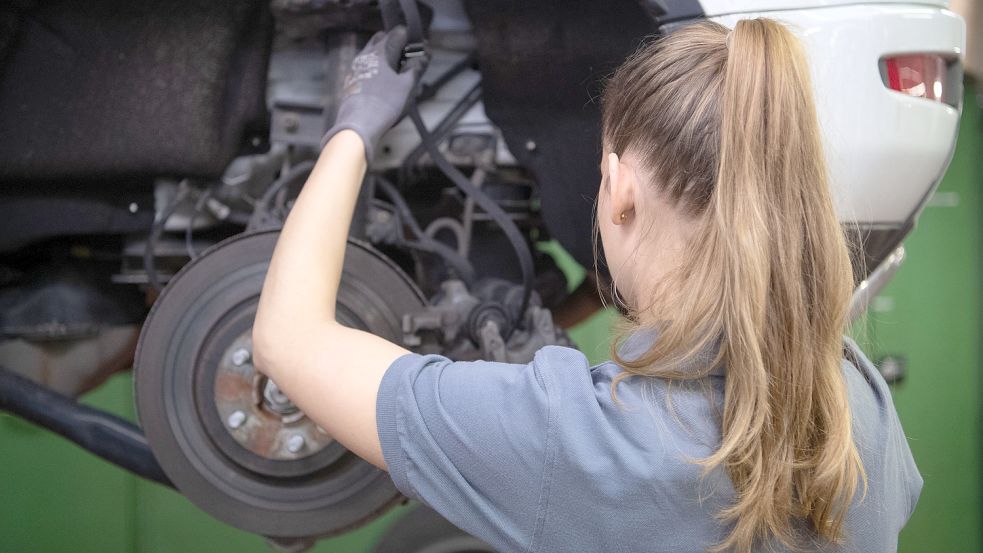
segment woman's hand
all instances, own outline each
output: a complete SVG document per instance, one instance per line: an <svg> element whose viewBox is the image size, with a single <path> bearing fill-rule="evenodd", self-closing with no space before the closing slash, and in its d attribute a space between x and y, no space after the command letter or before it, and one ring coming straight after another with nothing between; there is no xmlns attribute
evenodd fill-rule
<svg viewBox="0 0 983 553"><path fill-rule="evenodd" d="M335 307L351 219L366 168L366 157L371 155L382 134L398 120L415 88L416 70L397 71L395 67L406 41L404 32L398 28L388 33L376 35L354 61L336 123L326 135L325 147L289 215L280 236L265 281L253 328L253 355L256 368L274 380L282 391L307 415L352 452L385 469L376 427L375 403L381 377L395 359L409 352L400 346L365 332L344 327L335 320Z"/></svg>
<svg viewBox="0 0 983 553"><path fill-rule="evenodd" d="M371 161L374 150L382 136L402 117L409 99L415 93L417 81L423 65L413 63L400 71L400 59L407 43L406 30L400 25L387 33L379 32L374 35L358 56L353 59L350 72L345 79L342 102L339 107L335 123L326 133L322 146L340 131L346 129L354 130L365 142L366 158Z"/></svg>

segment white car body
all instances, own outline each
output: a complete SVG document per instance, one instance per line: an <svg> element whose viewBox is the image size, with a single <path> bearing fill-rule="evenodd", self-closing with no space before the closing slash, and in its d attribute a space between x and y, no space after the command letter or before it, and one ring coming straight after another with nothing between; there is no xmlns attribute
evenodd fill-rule
<svg viewBox="0 0 983 553"><path fill-rule="evenodd" d="M785 0L759 0L751 3L728 0L701 0L707 17L731 27L741 18L765 16L787 23L801 37L810 60L817 108L824 134L832 184L841 220L873 229L903 227L911 223L944 173L954 146L959 118L959 107L894 91L885 86L878 69L879 60L886 56L910 53L935 53L958 60L965 48L965 25L960 17L947 9L942 1L901 4L886 2L851 3L843 0L796 2ZM949 86L961 86L961 82L950 82Z"/></svg>

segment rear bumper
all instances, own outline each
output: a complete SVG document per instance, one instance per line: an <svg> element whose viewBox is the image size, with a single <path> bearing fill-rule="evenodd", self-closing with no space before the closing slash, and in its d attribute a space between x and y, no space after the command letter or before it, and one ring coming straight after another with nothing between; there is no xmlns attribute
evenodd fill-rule
<svg viewBox="0 0 983 553"><path fill-rule="evenodd" d="M965 25L960 17L945 9L921 5L885 4L866 4L718 16L711 19L732 27L738 19L760 15L776 19L790 25L803 41L810 59L817 109L824 136L834 196L841 220L871 227L902 227L911 223L945 171L954 148L960 108L895 92L883 85L878 66L880 58L894 54L923 52L944 54L958 60L964 51ZM953 85L962 86L958 78Z"/></svg>

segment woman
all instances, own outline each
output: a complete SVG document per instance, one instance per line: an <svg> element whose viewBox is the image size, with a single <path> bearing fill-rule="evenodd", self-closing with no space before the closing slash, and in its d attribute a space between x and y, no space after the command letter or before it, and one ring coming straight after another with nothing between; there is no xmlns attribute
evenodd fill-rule
<svg viewBox="0 0 983 553"><path fill-rule="evenodd" d="M379 137L399 118L417 75L393 69L404 39L400 31L375 37L355 61L347 95L324 149L283 230L266 281L253 333L255 362L312 418L353 452L390 473L397 487L502 551L657 551L756 550L893 551L922 486L883 378L843 335L852 282L848 250L832 206L805 58L795 37L776 21L742 20L733 31L709 22L689 26L642 47L612 76L603 98L603 150L596 222L618 296L627 308L633 331L608 362L592 368L577 350L547 346L527 365L452 361L436 355L420 356L375 336L337 324L334 309L350 217L367 164Z"/></svg>

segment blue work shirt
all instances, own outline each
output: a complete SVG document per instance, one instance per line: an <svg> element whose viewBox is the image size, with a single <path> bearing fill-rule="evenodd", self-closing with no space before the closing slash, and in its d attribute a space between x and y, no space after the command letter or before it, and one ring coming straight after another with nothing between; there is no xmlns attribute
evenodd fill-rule
<svg viewBox="0 0 983 553"><path fill-rule="evenodd" d="M432 507L452 523L503 552L703 552L723 540L729 529L716 515L733 501L733 487L723 468L706 473L694 461L708 456L719 447L725 370L716 370L702 382L684 383L649 377L630 377L618 386L618 405L611 397L611 380L621 369L610 361L591 368L583 353L567 347L544 347L528 365L485 362L453 362L443 356L408 354L397 359L382 378L377 401L377 425L383 453L394 483L401 492ZM880 374L852 342L847 341L843 368L853 419L853 434L869 480L865 496L860 488L845 520L846 541L840 546L814 550L874 553L897 550L897 535L912 513L922 485L887 386ZM641 352L651 343L637 334L627 341L622 356ZM786 551L775 543L769 551Z"/></svg>

